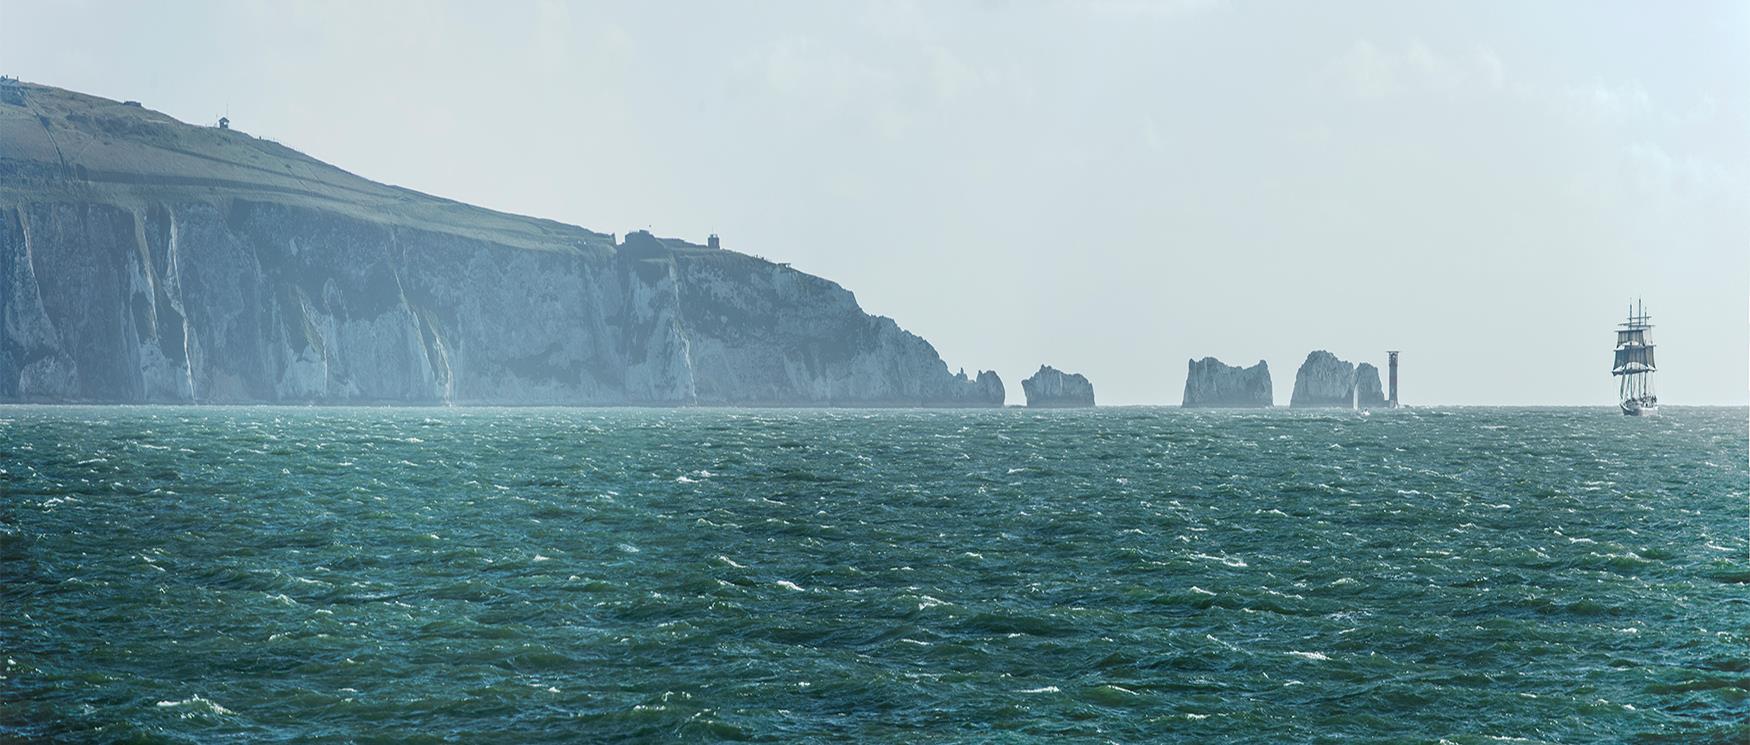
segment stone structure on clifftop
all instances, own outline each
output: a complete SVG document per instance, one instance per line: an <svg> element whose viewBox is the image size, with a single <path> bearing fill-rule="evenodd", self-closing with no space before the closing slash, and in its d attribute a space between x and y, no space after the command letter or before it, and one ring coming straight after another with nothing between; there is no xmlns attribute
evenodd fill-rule
<svg viewBox="0 0 1750 745"><path fill-rule="evenodd" d="M1357 408L1388 408L1388 403L1381 382L1379 369L1370 363L1362 362L1357 365L1356 372L1356 391L1355 400Z"/></svg>
<svg viewBox="0 0 1750 745"><path fill-rule="evenodd" d="M1291 407L1327 407L1354 408L1354 399L1356 370L1352 363L1342 360L1327 351L1319 350L1311 353L1298 369L1290 403ZM1377 387L1377 373L1374 381Z"/></svg>
<svg viewBox="0 0 1750 745"><path fill-rule="evenodd" d="M1271 378L1267 363L1262 360L1248 368L1227 365L1212 357L1206 357L1201 360L1189 360L1182 402L1182 407L1230 407L1237 408L1268 407L1273 405L1273 392Z"/></svg>
<svg viewBox="0 0 1750 745"><path fill-rule="evenodd" d="M1042 366L1034 375L1022 381L1022 385L1028 407L1045 408L1091 407L1095 405L1094 388L1084 375L1066 373L1049 366Z"/></svg>

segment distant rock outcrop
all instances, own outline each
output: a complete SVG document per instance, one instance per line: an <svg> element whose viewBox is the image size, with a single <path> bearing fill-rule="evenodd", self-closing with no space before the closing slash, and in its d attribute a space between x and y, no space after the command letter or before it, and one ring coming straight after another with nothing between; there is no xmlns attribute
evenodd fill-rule
<svg viewBox="0 0 1750 745"><path fill-rule="evenodd" d="M1022 381L1023 390L1029 407L1091 407L1095 405L1093 385L1082 375L1065 373L1049 366L1042 366L1034 375Z"/></svg>
<svg viewBox="0 0 1750 745"><path fill-rule="evenodd" d="M1363 362L1358 364L1356 370L1356 405L1360 408L1387 408L1387 401L1382 387L1379 369L1370 363Z"/></svg>
<svg viewBox="0 0 1750 745"><path fill-rule="evenodd" d="M1356 371L1354 365L1324 350L1311 352L1298 370L1291 398L1291 407L1330 407L1353 408ZM1377 389L1377 370L1374 383Z"/></svg>
<svg viewBox="0 0 1750 745"><path fill-rule="evenodd" d="M1248 368L1227 365L1212 357L1206 357L1201 360L1189 360L1182 407L1268 407L1273 405L1273 391L1268 364L1262 360Z"/></svg>

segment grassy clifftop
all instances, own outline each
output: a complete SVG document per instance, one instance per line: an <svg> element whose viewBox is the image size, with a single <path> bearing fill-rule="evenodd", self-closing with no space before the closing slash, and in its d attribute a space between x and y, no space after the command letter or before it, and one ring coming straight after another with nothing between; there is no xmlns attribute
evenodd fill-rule
<svg viewBox="0 0 1750 745"><path fill-rule="evenodd" d="M279 144L238 131L193 125L141 106L32 83L15 83L17 94L0 97L0 201L59 199L104 202L132 208L163 201L218 201L234 198L255 199L330 210L377 222L420 227L535 250L592 252L613 251L612 236L553 221L499 212L368 180Z"/></svg>

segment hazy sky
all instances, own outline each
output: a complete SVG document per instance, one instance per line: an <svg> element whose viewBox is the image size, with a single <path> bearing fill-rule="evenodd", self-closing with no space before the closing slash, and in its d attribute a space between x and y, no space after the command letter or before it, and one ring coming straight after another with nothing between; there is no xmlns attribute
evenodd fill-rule
<svg viewBox="0 0 1750 745"><path fill-rule="evenodd" d="M1551 2L814 2L532 3L0 2L0 73L119 99L134 99L188 121L208 122L227 110L236 126L374 179L490 207L621 233L639 227L699 241L715 230L730 248L790 263L850 287L864 306L931 340L951 367L998 369L1018 403L1021 379L1044 363L1090 375L1102 403L1178 403L1188 356L1271 364L1278 404L1286 404L1297 364L1315 347L1383 366L1385 348L1403 349L1403 399L1410 404L1611 404L1611 334L1631 297L1644 296L1656 321L1665 403L1745 403L1750 370L1750 4Z"/></svg>

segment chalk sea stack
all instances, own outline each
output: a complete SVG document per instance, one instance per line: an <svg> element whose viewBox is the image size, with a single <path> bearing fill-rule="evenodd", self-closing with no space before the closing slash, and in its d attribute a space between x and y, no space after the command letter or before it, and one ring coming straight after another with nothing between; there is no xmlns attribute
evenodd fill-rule
<svg viewBox="0 0 1750 745"><path fill-rule="evenodd" d="M1182 402L1182 407L1220 407L1243 408L1269 407L1273 405L1273 392L1270 374L1267 363L1261 360L1253 366L1245 368L1227 365L1212 356L1198 360L1189 360Z"/></svg>
<svg viewBox="0 0 1750 745"><path fill-rule="evenodd" d="M1311 352L1297 371L1290 407L1331 407L1352 408L1354 404L1355 378L1355 366L1324 350Z"/></svg>
<svg viewBox="0 0 1750 745"><path fill-rule="evenodd" d="M1378 368L1370 363L1362 362L1357 365L1355 374L1356 386L1355 403L1358 408L1386 408L1388 404L1381 382L1380 372Z"/></svg>
<svg viewBox="0 0 1750 745"><path fill-rule="evenodd" d="M886 318L863 313L851 292L833 282L730 250L634 232L623 241L585 228L479 208L365 179L240 130L189 125L147 108L40 85L7 81L0 117L0 401L222 403L260 402L656 405L1001 406L1004 386L994 373L954 375L929 343Z"/></svg>
<svg viewBox="0 0 1750 745"><path fill-rule="evenodd" d="M1094 388L1084 375L1066 373L1049 366L1042 366L1034 375L1022 381L1022 385L1028 408L1058 408L1091 407L1095 405Z"/></svg>
<svg viewBox="0 0 1750 745"><path fill-rule="evenodd" d="M993 371L979 371L975 377L969 380L965 370L961 369L957 374L956 380L963 384L970 381L975 391L973 397L976 403L970 404L976 406L1001 406L1006 394L1004 385L998 374Z"/></svg>

